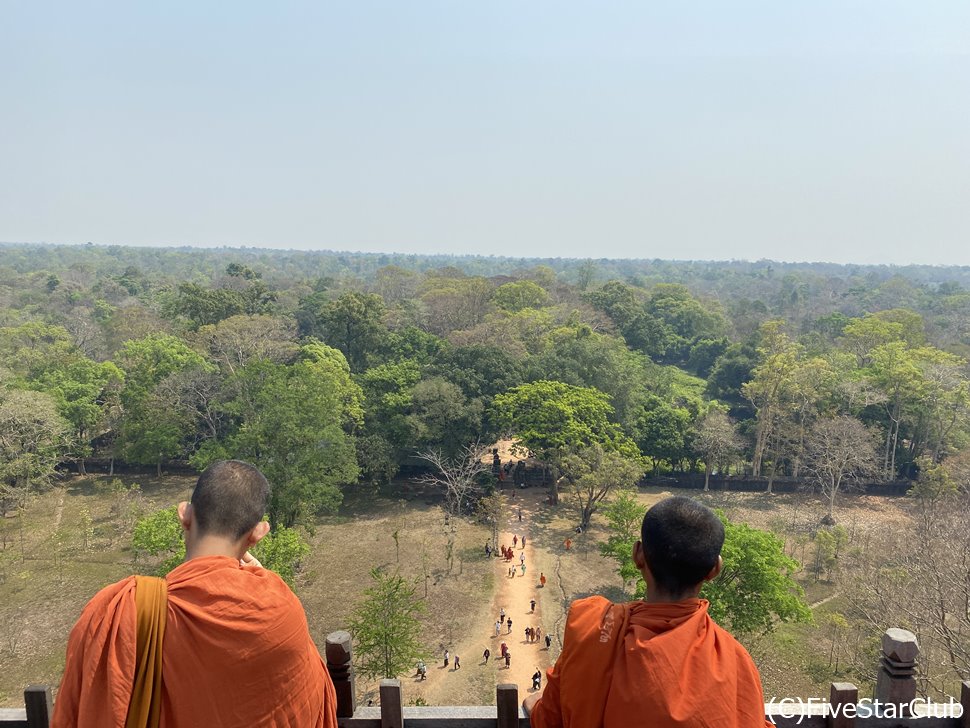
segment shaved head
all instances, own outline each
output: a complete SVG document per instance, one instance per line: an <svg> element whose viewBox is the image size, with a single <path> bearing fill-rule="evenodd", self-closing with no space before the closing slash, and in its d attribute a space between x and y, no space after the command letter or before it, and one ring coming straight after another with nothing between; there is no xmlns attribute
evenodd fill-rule
<svg viewBox="0 0 970 728"><path fill-rule="evenodd" d="M238 460L225 460L212 463L200 476L192 493L191 502L194 516L202 533L223 536L238 540L254 528L262 519L266 512L270 491L269 483L259 470L252 465Z"/></svg>
<svg viewBox="0 0 970 728"><path fill-rule="evenodd" d="M690 590L702 582L717 564L725 536L724 526L715 513L708 507L690 498L679 496L660 501L648 510L642 522L641 539L645 559L658 587L672 594L681 594Z"/></svg>

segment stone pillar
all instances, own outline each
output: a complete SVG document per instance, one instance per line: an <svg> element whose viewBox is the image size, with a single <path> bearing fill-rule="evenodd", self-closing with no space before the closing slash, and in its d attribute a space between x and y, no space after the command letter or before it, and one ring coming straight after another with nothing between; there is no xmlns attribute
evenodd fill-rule
<svg viewBox="0 0 970 728"><path fill-rule="evenodd" d="M518 689L517 684L511 683L503 683L496 686L497 722L498 728L518 728L519 722L519 710Z"/></svg>
<svg viewBox="0 0 970 728"><path fill-rule="evenodd" d="M379 686L381 722L381 728L404 728L403 707L403 698L400 680L395 679L382 679Z"/></svg>
<svg viewBox="0 0 970 728"><path fill-rule="evenodd" d="M353 717L356 705L355 692L355 680L352 662L352 637L347 631L336 631L329 634L326 639L326 666L335 687L337 698L337 717Z"/></svg>
<svg viewBox="0 0 970 728"><path fill-rule="evenodd" d="M832 682L830 689L830 704L833 708L826 717L826 728L855 728L855 717L854 712L846 716L845 705L858 705L858 688L852 683Z"/></svg>
<svg viewBox="0 0 970 728"><path fill-rule="evenodd" d="M875 691L875 698L884 704L907 705L916 697L916 662L919 652L916 636L911 632L897 628L889 628L882 637L882 650Z"/></svg>
<svg viewBox="0 0 970 728"><path fill-rule="evenodd" d="M44 685L29 685L24 692L26 715L26 723L29 728L48 728L53 714L53 707L52 696L50 688Z"/></svg>

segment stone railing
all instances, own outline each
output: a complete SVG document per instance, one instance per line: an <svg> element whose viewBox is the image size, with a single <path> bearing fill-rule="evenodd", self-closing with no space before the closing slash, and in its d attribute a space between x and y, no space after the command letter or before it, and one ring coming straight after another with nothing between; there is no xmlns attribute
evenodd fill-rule
<svg viewBox="0 0 970 728"><path fill-rule="evenodd" d="M781 728L933 728L970 728L970 680L963 683L959 701L928 703L917 699L916 666L919 651L916 637L906 630L890 629L883 636L879 671L872 699L860 698L858 687L849 683L832 683L828 701L790 699L766 704L766 718ZM329 634L326 643L326 662L336 690L338 725L342 728L510 728L529 728L529 720L521 709L518 687L513 684L497 685L495 706L405 707L400 680L382 680L379 689L379 707L357 708L350 633L340 631ZM0 728L48 728L53 706L50 688L36 685L25 689L25 707L21 709L0 709Z"/></svg>

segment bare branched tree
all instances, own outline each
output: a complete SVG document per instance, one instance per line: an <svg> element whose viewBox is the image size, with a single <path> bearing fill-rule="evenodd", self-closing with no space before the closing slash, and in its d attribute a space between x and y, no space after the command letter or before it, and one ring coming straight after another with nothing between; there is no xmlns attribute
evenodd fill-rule
<svg viewBox="0 0 970 728"><path fill-rule="evenodd" d="M734 422L724 413L719 410L713 409L698 422L697 435L694 442L694 448L701 458L705 465L705 481L704 490L708 492L710 476L715 467L723 468L739 455L743 447L743 441L737 432Z"/></svg>
<svg viewBox="0 0 970 728"><path fill-rule="evenodd" d="M960 680L970 680L970 509L965 495L954 488L938 487L941 483L921 482L914 489L915 497L911 507L911 520L896 524L865 549L853 556L843 582L852 586L844 591L850 606L849 612L866 630L866 638L875 641L887 626L898 626L915 632L920 645L918 684L922 695L952 695Z"/></svg>
<svg viewBox="0 0 970 728"><path fill-rule="evenodd" d="M502 517L507 511L507 504L505 496L500 491L496 491L491 494L480 499L477 506L477 512L479 519L491 529L492 536L491 541L491 546L493 550L498 550L498 533Z"/></svg>
<svg viewBox="0 0 970 728"><path fill-rule="evenodd" d="M416 479L421 483L444 490L449 513L456 515L462 513L470 497L478 489L478 476L491 470L491 464L484 459L488 448L476 442L465 446L453 457L447 457L439 450L430 450L418 453L417 457L431 465L432 471Z"/></svg>
<svg viewBox="0 0 970 728"><path fill-rule="evenodd" d="M806 465L828 501L827 523L834 524L834 505L837 494L877 472L877 460L874 437L861 421L849 416L839 416L819 420L811 429L806 445Z"/></svg>

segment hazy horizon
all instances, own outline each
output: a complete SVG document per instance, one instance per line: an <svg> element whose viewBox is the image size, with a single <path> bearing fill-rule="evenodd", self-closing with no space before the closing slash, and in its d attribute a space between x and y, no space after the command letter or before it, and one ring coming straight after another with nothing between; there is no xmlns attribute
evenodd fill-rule
<svg viewBox="0 0 970 728"><path fill-rule="evenodd" d="M330 248L270 247L256 245L206 244L140 244L84 242L26 241L0 241L0 246L27 246L114 247L168 250L188 249L193 250L269 252L285 253L289 252L345 255L439 257L475 257L511 260L544 260L632 262L695 263L728 264L741 264L769 263L785 265L823 265L900 268L925 266L939 268L969 268L970 264L913 262L909 263L861 263L824 260L788 260L776 258L745 258L739 257L727 258L619 257L613 256L581 257L566 255L556 256L520 255L508 254L440 251L431 253L381 250L370 251Z"/></svg>
<svg viewBox="0 0 970 728"><path fill-rule="evenodd" d="M809 5L747 1L732 3L661 4L499 3L487 6L450 3L236 3L230 10L184 2L139 6L115 2L8 4L0 34L0 169L0 240L138 246L244 247L382 253L585 258L970 265L970 95L958 91L970 87L970 4L949 0L931 4L825 0Z"/></svg>

